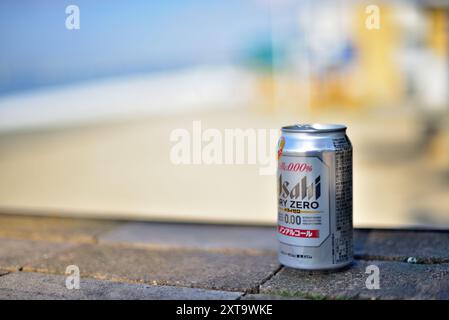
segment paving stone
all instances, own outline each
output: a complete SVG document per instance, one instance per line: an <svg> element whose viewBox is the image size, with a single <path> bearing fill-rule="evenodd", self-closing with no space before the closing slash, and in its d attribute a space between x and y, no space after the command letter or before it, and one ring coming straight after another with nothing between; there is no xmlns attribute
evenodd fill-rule
<svg viewBox="0 0 449 320"><path fill-rule="evenodd" d="M295 296L290 297L286 296L279 295L259 294L246 294L239 299L242 300L308 300L306 299L301 297Z"/></svg>
<svg viewBox="0 0 449 320"><path fill-rule="evenodd" d="M128 243L146 245L184 247L210 249L219 248L229 248L276 251L277 249L276 231L274 227L250 227L207 225L179 224L160 223L130 222L99 237L100 243Z"/></svg>
<svg viewBox="0 0 449 320"><path fill-rule="evenodd" d="M67 251L50 259L45 259L29 265L24 268L25 271L36 271L60 274L64 273L66 266L73 264L79 266L82 276L119 281L130 281L143 282L149 284L172 285L234 291L250 291L255 289L261 282L272 274L278 267L277 257L273 254L252 254L229 250L225 252L216 252L187 249L152 249L120 246L102 245L84 245Z"/></svg>
<svg viewBox="0 0 449 320"><path fill-rule="evenodd" d="M449 232L417 231L367 230L357 230L355 233L354 252L358 258L366 260L391 260L406 261L410 258L416 258L408 260L421 263L449 262Z"/></svg>
<svg viewBox="0 0 449 320"><path fill-rule="evenodd" d="M66 276L21 272L16 272L0 277L0 299L22 299L26 300L49 299L99 299L103 300L112 299L130 300L159 299L189 299L187 300L211 299L230 300L239 298L242 293L179 287L159 286L102 281L94 279L80 279L80 289L68 290L65 285Z"/></svg>
<svg viewBox="0 0 449 320"><path fill-rule="evenodd" d="M74 246L74 244L64 243L58 243L43 241L39 241L19 239L10 239L0 238L0 269L8 271L15 271L21 268L26 264L38 259L48 258L57 253L72 247Z"/></svg>
<svg viewBox="0 0 449 320"><path fill-rule="evenodd" d="M98 235L120 225L119 222L83 219L58 218L9 215L0 215L0 237L37 240L58 241L71 241L85 243L95 242Z"/></svg>
<svg viewBox="0 0 449 320"><path fill-rule="evenodd" d="M449 299L449 264L437 264L433 265L417 264L389 261L356 261L353 266L339 272L314 272L297 270L285 267L269 280L261 286L260 292L266 294L273 294L285 296L298 296L313 299L333 298L338 299L352 298L371 299ZM380 272L380 289L367 289L365 284L370 274L365 273L367 265L377 265Z"/></svg>

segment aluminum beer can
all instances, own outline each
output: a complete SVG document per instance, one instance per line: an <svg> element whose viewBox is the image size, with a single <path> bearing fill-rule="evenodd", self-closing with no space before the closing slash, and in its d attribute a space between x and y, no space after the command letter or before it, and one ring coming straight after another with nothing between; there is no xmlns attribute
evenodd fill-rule
<svg viewBox="0 0 449 320"><path fill-rule="evenodd" d="M278 146L278 165L277 169L278 191L278 220L277 235L279 242L279 260L281 264L294 268L312 270L321 270L341 268L350 264L353 259L352 187L352 145L346 134L346 126L335 124L300 124L283 127Z"/></svg>

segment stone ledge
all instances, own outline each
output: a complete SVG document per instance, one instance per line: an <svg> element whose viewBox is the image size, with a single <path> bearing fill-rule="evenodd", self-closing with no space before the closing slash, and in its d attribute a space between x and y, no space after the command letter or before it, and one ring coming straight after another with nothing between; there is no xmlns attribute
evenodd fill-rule
<svg viewBox="0 0 449 320"><path fill-rule="evenodd" d="M357 258L368 260L380 259L385 260L407 261L409 258L416 263L440 263L449 262L449 232L431 231L417 231L395 230L357 230L354 234L354 252Z"/></svg>
<svg viewBox="0 0 449 320"><path fill-rule="evenodd" d="M21 240L13 239L0 238L0 269L8 271L17 271L27 264L40 259L48 259L53 255L64 250L74 247L74 244L68 243L56 243L44 241Z"/></svg>
<svg viewBox="0 0 449 320"><path fill-rule="evenodd" d="M214 225L153 223L143 222L130 222L106 233L99 237L99 242L107 244L124 244L143 245L158 247L178 247L202 249L236 249L266 251L277 252L276 228L272 227L252 227L236 226Z"/></svg>
<svg viewBox="0 0 449 320"><path fill-rule="evenodd" d="M315 273L284 268L280 268L276 257L277 245L274 228L137 222L121 223L105 221L7 216L0 216L0 278L8 278L11 283L3 290L4 296L13 298L17 296L11 282L23 283L35 279L18 276L29 273L50 277L63 277L67 266L73 264L80 266L82 278L96 282L92 288L101 288L101 282L123 283L133 290L134 286L150 286L153 293L159 287L179 288L182 292L188 287L215 292L245 293L240 299L352 299L449 299L449 236L449 232L437 231L385 230L355 230L354 250L357 260L351 268L335 273ZM365 267L370 264L376 264L380 269L380 290L368 290L365 285L366 278ZM131 295L127 289L114 288L108 289L124 296ZM43 298L58 298L50 290L41 294ZM98 293L97 296L107 299L107 295ZM165 296L165 291L159 291L161 298ZM26 271L13 273L18 270Z"/></svg>
<svg viewBox="0 0 449 320"><path fill-rule="evenodd" d="M61 218L29 216L5 215L0 214L0 237L17 239L40 240L58 242L96 243L96 237L103 233L121 225L119 222L84 219Z"/></svg>
<svg viewBox="0 0 449 320"><path fill-rule="evenodd" d="M297 296L292 296L288 297L280 295L260 294L245 294L239 299L242 300L307 300L307 299Z"/></svg>
<svg viewBox="0 0 449 320"><path fill-rule="evenodd" d="M23 270L29 272L41 272L59 274L64 274L66 267L73 264L79 266L82 277L89 277L119 281L139 282L156 285L169 285L221 290L252 292L279 267L275 254L255 255L230 250L225 253L183 249L147 249L131 247L104 245L82 245L66 251L49 259L43 259L25 266Z"/></svg>
<svg viewBox="0 0 449 320"><path fill-rule="evenodd" d="M449 264L433 265L425 265L386 261L355 261L354 265L338 272L314 272L297 270L285 267L268 281L261 286L260 293L290 297L301 297L311 299L425 299L431 298L440 299L449 299ZM366 282L369 274L365 273L367 265L376 265L379 269L380 289L367 289Z"/></svg>
<svg viewBox="0 0 449 320"><path fill-rule="evenodd" d="M80 289L68 290L65 285L65 276L34 273L16 272L0 277L0 300L15 299L31 300L54 299L76 300L83 299L96 300L123 299L121 300L173 299L198 300L209 299L232 300L238 299L242 294L238 292L229 292L180 287L159 286L102 281L94 279L81 279L80 284Z"/></svg>

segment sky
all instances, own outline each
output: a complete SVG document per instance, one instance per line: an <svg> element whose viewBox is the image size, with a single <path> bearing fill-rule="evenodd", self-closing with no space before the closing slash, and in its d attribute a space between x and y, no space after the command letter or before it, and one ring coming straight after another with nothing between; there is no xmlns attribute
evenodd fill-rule
<svg viewBox="0 0 449 320"><path fill-rule="evenodd" d="M257 0L172 0L168 1L158 0L151 1L145 0L122 1L118 0L19 0L1 0L0 5L0 95L6 95L14 92L99 78L134 73L143 73L172 68L182 68L200 64L223 64L236 61L256 43L270 41L270 10L267 4ZM65 28L66 6L76 4L80 10L80 30L69 30Z"/></svg>

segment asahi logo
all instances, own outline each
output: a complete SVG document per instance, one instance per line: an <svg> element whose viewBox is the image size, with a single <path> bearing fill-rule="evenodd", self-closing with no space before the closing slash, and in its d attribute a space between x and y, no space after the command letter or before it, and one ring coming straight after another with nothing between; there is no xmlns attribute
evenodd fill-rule
<svg viewBox="0 0 449 320"><path fill-rule="evenodd" d="M283 177L281 173L278 183L279 189L279 206L284 209L298 209L302 211L312 209L319 209L320 204L317 200L321 197L321 177L319 174L313 181L309 182L307 176L303 176L299 181L299 182L293 185L288 180L283 180ZM309 213L318 213L314 211L309 211Z"/></svg>
<svg viewBox="0 0 449 320"><path fill-rule="evenodd" d="M316 177L314 181L308 184L307 176L305 176L296 184L290 188L290 181L283 181L282 174L279 177L279 196L283 198L288 198L296 200L318 200L321 195L321 189L320 176Z"/></svg>

